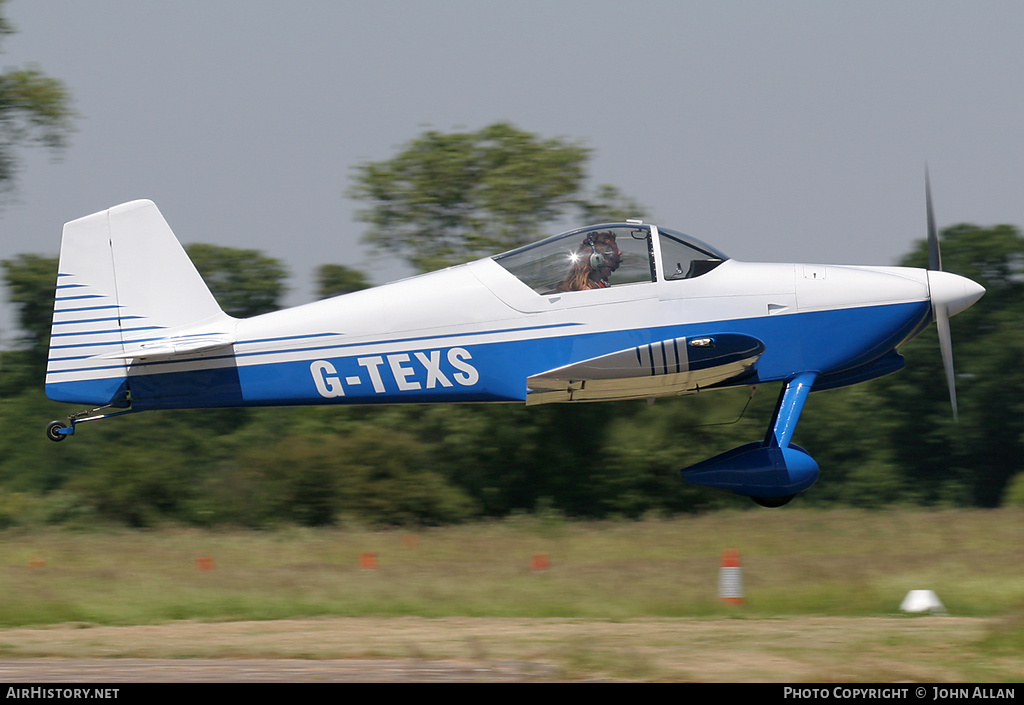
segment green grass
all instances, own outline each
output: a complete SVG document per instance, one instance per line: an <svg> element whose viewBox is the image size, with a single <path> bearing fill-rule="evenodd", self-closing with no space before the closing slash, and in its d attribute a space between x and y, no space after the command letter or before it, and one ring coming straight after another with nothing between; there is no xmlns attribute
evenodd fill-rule
<svg viewBox="0 0 1024 705"><path fill-rule="evenodd" d="M536 664L545 677L656 680L828 682L1024 682L1024 511L989 511L819 511L789 508L778 511L731 512L661 521L578 523L547 516L409 532L342 527L330 530L208 531L167 527L156 531L6 530L0 535L0 653L6 658L277 658L292 659L405 658ZM721 556L724 549L740 550L747 603L742 606L723 605L717 594ZM949 610L946 617L901 616L897 608L909 589L934 589ZM364 551L378 554L377 569L361 571L358 558ZM549 570L531 572L531 556L548 553ZM214 570L198 570L200 557L213 558Z"/></svg>
<svg viewBox="0 0 1024 705"><path fill-rule="evenodd" d="M952 616L993 616L1018 614L1024 601L1024 513L1018 510L970 511L824 511L788 510L726 513L663 521L576 523L550 518L520 518L497 523L423 530L414 535L408 530L375 531L352 528L325 530L219 531L167 528L155 531L7 531L0 534L0 627L78 622L105 625L151 624L174 620L263 620L313 616L532 617L619 619L736 616L748 618L798 615L873 616L894 614L909 589L934 589ZM747 603L739 609L721 604L717 592L721 554L726 547L740 550ZM532 554L548 553L551 567L541 574L530 571ZM360 570L359 554L377 552L377 570ZM199 557L212 557L214 571L197 570Z"/></svg>

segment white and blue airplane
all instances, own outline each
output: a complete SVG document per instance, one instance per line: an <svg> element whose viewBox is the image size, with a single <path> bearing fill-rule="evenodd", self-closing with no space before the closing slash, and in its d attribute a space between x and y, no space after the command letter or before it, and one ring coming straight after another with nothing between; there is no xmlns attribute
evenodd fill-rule
<svg viewBox="0 0 1024 705"><path fill-rule="evenodd" d="M980 299L985 289L969 279L942 271L929 189L927 199L931 261L929 269L742 262L679 232L636 220L576 229L499 255L358 292L241 320L224 314L153 202L135 200L64 225L45 390L50 399L96 407L48 425L47 437L59 442L74 434L78 423L149 410L249 406L462 402L544 403L644 399L780 381L782 388L766 437L682 470L685 481L743 494L766 506L781 506L816 482L820 469L810 455L791 441L808 393L871 380L905 366L897 347L937 322L954 416L956 406L948 319Z"/></svg>

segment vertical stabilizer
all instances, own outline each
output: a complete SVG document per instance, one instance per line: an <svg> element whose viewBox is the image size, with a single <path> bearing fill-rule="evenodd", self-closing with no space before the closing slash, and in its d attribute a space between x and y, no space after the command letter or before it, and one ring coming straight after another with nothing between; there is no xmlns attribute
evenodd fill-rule
<svg viewBox="0 0 1024 705"><path fill-rule="evenodd" d="M47 396L58 401L104 405L128 400L128 370L132 349L196 328L232 320L224 314L155 205L149 201L134 201L67 223L63 232L46 381Z"/></svg>

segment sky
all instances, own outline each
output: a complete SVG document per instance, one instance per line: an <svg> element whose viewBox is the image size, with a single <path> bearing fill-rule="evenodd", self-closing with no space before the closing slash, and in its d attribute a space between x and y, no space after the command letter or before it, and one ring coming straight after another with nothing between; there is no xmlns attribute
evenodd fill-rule
<svg viewBox="0 0 1024 705"><path fill-rule="evenodd" d="M475 130L501 120L538 135L580 141L592 150L589 184L613 184L646 206L654 222L691 234L742 260L891 265L925 235L924 173L928 165L939 227L962 223L1024 225L1024 4L1016 0L967 2L896 0L629 0L374 0L178 0L158 3L133 0L9 0L4 13L19 32L3 40L0 70L32 64L66 83L80 117L69 147L55 161L47 151L25 149L16 192L0 204L0 260L23 252L57 255L62 223L139 197L154 200L181 241L258 249L283 261L290 271L288 305L313 299L313 270L326 261L358 267L378 284L407 274L394 256L372 255L362 243L359 204L346 197L357 164L388 159L424 130ZM0 342L10 338L10 307L5 300Z"/></svg>

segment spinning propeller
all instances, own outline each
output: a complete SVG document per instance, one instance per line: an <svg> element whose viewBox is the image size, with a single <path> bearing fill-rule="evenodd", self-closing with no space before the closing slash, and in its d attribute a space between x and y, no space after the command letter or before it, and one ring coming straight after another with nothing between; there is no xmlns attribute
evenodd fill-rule
<svg viewBox="0 0 1024 705"><path fill-rule="evenodd" d="M956 392L949 318L972 305L985 293L985 289L971 280L961 276L942 271L941 255L934 215L929 177L926 170L926 194L929 260L928 265L928 279L933 318L937 326L941 354L947 382L954 421L958 420Z"/></svg>

